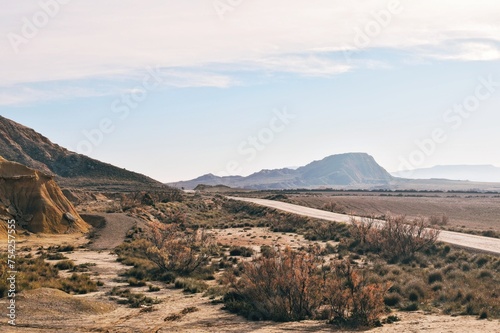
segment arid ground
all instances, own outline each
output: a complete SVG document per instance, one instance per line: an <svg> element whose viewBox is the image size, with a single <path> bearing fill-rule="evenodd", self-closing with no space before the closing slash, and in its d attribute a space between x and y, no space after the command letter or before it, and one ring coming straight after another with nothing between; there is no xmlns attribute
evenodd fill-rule
<svg viewBox="0 0 500 333"><path fill-rule="evenodd" d="M2 332L153 332L249 332L260 333L295 332L348 332L317 321L305 321L296 323L252 322L223 310L221 305L213 305L208 297L204 297L200 294L187 294L166 284L153 282L162 289L150 295L163 301L154 306L151 312L118 304L105 295L113 286L127 286L125 282L117 282L117 276L128 267L116 262L116 256L107 250L91 250L85 247L64 255L79 264L90 262L97 264L91 268L93 279L104 281L104 286L94 293L72 296L54 289L40 289L24 292L18 299L18 328L7 326L4 320L0 325ZM391 332L468 332L473 333L500 332L498 320L479 320L471 316L452 317L419 311L411 313L405 312L396 313L402 321L370 330L374 333ZM215 232L222 243L238 245L255 246L277 244L295 246L302 246L308 242L294 234L275 234L263 228L253 228L249 230L237 229L223 229ZM85 244L84 235L41 235L27 238L19 245L33 247L59 243ZM133 292L147 292L147 287L136 287ZM4 309L7 303L2 298L0 305ZM116 239L125 235L114 234ZM171 321L165 319L170 317L177 319Z"/></svg>

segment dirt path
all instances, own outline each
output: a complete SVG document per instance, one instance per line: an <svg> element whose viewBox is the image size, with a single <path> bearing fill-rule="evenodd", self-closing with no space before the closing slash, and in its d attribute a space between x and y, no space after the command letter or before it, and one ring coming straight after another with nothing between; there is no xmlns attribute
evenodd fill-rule
<svg viewBox="0 0 500 333"><path fill-rule="evenodd" d="M351 219L351 215L340 214L287 203L277 201L253 198L233 197L227 197L230 199L243 201L265 206L296 214L324 220L349 223ZM440 233L438 240L451 244L463 247L487 252L496 254L500 254L500 239L479 236L447 231L442 230ZM379 223L385 223L381 220L375 220ZM362 218L354 217L358 219Z"/></svg>
<svg viewBox="0 0 500 333"><path fill-rule="evenodd" d="M90 249L95 250L110 250L121 244L125 238L127 232L137 224L138 220L128 216L122 213L111 213L107 214L102 213L98 214L93 214L104 217L106 221L104 228L98 229L97 233L97 237L95 241L90 245Z"/></svg>

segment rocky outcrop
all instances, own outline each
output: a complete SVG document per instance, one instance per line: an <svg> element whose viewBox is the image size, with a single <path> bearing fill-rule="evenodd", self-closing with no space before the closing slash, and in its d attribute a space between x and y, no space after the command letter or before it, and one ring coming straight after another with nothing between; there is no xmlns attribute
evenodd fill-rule
<svg viewBox="0 0 500 333"><path fill-rule="evenodd" d="M15 219L17 227L36 233L53 233L86 232L91 227L82 219L51 176L18 163L8 161L0 156L0 236L6 233L6 222L10 219Z"/></svg>

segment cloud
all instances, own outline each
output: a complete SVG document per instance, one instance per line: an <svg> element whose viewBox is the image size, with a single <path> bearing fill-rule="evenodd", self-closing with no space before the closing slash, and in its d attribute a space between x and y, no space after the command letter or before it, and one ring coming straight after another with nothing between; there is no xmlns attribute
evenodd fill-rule
<svg viewBox="0 0 500 333"><path fill-rule="evenodd" d="M287 55L279 57L274 57L256 60L254 65L271 72L278 72L293 73L308 76L329 76L347 72L353 67L348 64L336 61L323 57L312 55L308 55L304 56L300 55Z"/></svg>
<svg viewBox="0 0 500 333"><path fill-rule="evenodd" d="M465 41L460 43L455 43L455 45L449 45L449 47L441 49L433 53L428 54L429 57L445 60L468 61L493 61L500 60L500 45L487 41Z"/></svg>
<svg viewBox="0 0 500 333"><path fill-rule="evenodd" d="M0 86L13 87L40 82L99 79L110 80L143 71L148 65L170 70L172 86L203 86L226 87L239 82L225 74L215 73L215 69L225 66L232 68L245 67L252 70L286 72L307 76L329 76L362 67L362 64L337 61L325 56L325 52L339 52L343 50L368 51L382 48L414 52L424 57L466 61L472 60L497 61L499 49L494 44L500 42L500 5L497 1L443 0L400 1L401 13L390 15L387 25L381 21L395 0L353 0L348 2L339 0L261 0L243 1L221 19L214 9L212 1L198 2L167 0L148 0L137 2L118 0L69 1L36 30L35 36L18 45L19 52L15 53L8 36L21 36L27 22L33 22L42 9L37 1L28 1L21 6L14 2L3 3L0 19ZM369 36L368 41L362 45L356 42L364 32L379 21L380 32ZM490 40L490 44L470 43L470 40ZM4 97L4 101L15 101L17 96ZM53 3L59 0L44 0L39 3ZM375 60L364 57L368 66ZM446 48L452 42L453 48Z"/></svg>
<svg viewBox="0 0 500 333"><path fill-rule="evenodd" d="M4 87L0 92L0 106L20 106L29 105L37 103L58 100L101 96L112 95L117 91L109 90L106 91L94 89L86 87L56 87L52 86L43 88L44 87L34 87L30 85L17 85L10 87Z"/></svg>
<svg viewBox="0 0 500 333"><path fill-rule="evenodd" d="M187 71L175 70L167 70L163 76L164 82L163 84L167 86L180 88L193 87L212 87L225 88L237 84L235 80L230 77L230 76L204 72Z"/></svg>

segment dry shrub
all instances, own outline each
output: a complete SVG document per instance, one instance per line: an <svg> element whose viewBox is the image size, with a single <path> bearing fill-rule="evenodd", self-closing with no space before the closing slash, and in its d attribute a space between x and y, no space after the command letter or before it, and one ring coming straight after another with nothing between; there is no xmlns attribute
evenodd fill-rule
<svg viewBox="0 0 500 333"><path fill-rule="evenodd" d="M266 219L269 221L271 230L275 232L297 232L297 231L305 228L308 224L309 218L293 214L284 213L274 214L276 213L271 213L266 215Z"/></svg>
<svg viewBox="0 0 500 333"><path fill-rule="evenodd" d="M315 220L310 222L307 226L308 230L305 236L307 239L314 240L333 240L337 241L343 238L350 237L350 229L348 225L344 223L340 223L328 221L321 221Z"/></svg>
<svg viewBox="0 0 500 333"><path fill-rule="evenodd" d="M326 278L325 296L331 312L330 321L335 322L346 322L355 326L371 326L376 323L385 310L384 297L390 285L385 284L379 284L369 283L367 277L362 275L357 271L353 267L349 262L343 261L331 267L333 274Z"/></svg>
<svg viewBox="0 0 500 333"><path fill-rule="evenodd" d="M383 256L391 260L405 259L412 258L415 253L424 251L432 247L435 243L439 234L439 230L428 228L424 218L420 218L409 220L403 216L388 216L386 221L379 224L372 218L361 221L352 220L353 228L353 236L360 244L364 250L380 253Z"/></svg>
<svg viewBox="0 0 500 333"><path fill-rule="evenodd" d="M230 310L258 319L269 319L277 321L295 321L314 317L315 311L319 306L322 299L321 288L321 276L315 274L319 262L317 257L311 254L294 252L287 248L285 251L269 258L261 257L251 262L244 263L244 272L241 279L237 282L233 281L232 285L235 289L237 294L229 295L226 299L226 307Z"/></svg>
<svg viewBox="0 0 500 333"><path fill-rule="evenodd" d="M183 275L188 275L207 264L216 246L212 236L206 233L202 230L184 230L177 224L164 224L156 222L152 222L148 224L149 230L147 237L151 245L146 251L148 259L154 263L163 271L174 272Z"/></svg>
<svg viewBox="0 0 500 333"><path fill-rule="evenodd" d="M329 318L332 323L348 323L354 326L368 326L373 325L384 311L384 295L387 290L387 285L379 285L370 283L346 261L329 267L321 267L322 263L316 253L294 252L288 248L281 252L277 252L271 257L260 257L251 262L243 262L243 271L241 279L237 281L235 276L226 276L234 291L227 294L224 298L226 309L246 316L251 319L283 321L294 321L317 318L321 317L320 312L327 312Z"/></svg>
<svg viewBox="0 0 500 333"><path fill-rule="evenodd" d="M346 207L343 205L339 203L332 201L327 203L326 203L320 208L323 210L324 210L336 213L345 214L346 212Z"/></svg>
<svg viewBox="0 0 500 333"><path fill-rule="evenodd" d="M446 215L444 214L440 216L436 215L433 215L429 217L429 224L432 225L444 226L448 224L449 222L449 217Z"/></svg>

